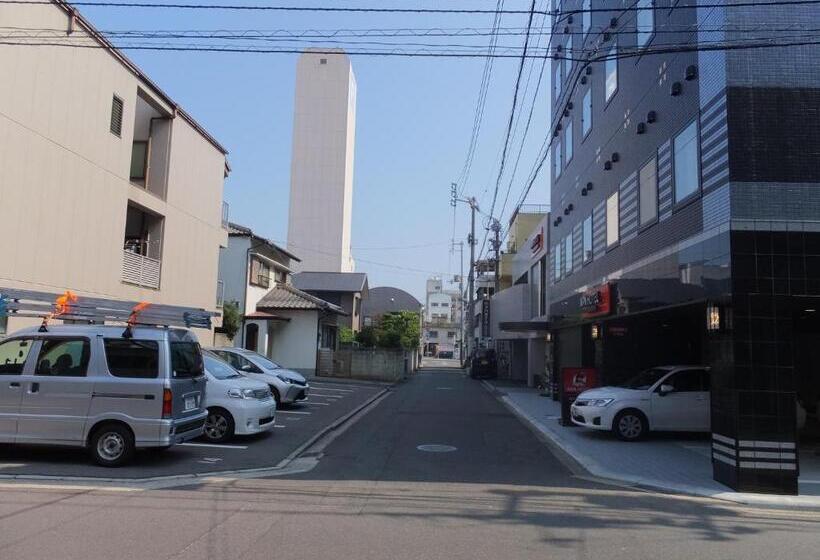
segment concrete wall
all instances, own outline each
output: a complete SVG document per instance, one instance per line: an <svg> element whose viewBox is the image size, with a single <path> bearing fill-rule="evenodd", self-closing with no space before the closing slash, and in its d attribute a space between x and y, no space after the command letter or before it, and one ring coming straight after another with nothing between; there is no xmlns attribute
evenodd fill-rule
<svg viewBox="0 0 820 560"><path fill-rule="evenodd" d="M336 54L313 53L308 50L299 57L297 65L292 154L288 249L302 258L299 270L314 271L351 272L354 268L350 246L352 206L356 108L356 84L349 58L342 53Z"/></svg>
<svg viewBox="0 0 820 560"><path fill-rule="evenodd" d="M0 205L5 210L0 227L0 286L58 292L70 289L81 295L153 302L215 309L219 246L226 243L226 231L220 226L226 156L180 115L173 119L166 200L130 183L130 164L138 87L144 87L157 104L172 115L175 111L106 49L6 46L0 49L0 66L3 70L0 92ZM124 231L129 201L164 217L160 290L122 283ZM55 5L7 5L0 7L0 22L14 27L67 29L69 17ZM115 94L125 102L121 136L110 133L112 99ZM11 318L8 329L15 330L24 323ZM72 37L82 37L84 32L79 28Z"/></svg>
<svg viewBox="0 0 820 560"><path fill-rule="evenodd" d="M417 367L416 352L410 351L379 349L344 349L334 352L333 356L334 368L333 376L365 380L396 381L414 372Z"/></svg>
<svg viewBox="0 0 820 560"><path fill-rule="evenodd" d="M288 322L276 323L274 327L271 359L290 369L311 374L315 371L316 366L318 311L303 310L277 311L277 315L290 318Z"/></svg>

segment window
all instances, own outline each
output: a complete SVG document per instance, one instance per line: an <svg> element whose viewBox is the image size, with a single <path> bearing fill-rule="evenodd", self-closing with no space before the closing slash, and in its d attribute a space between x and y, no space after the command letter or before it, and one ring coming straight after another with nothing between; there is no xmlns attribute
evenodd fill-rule
<svg viewBox="0 0 820 560"><path fill-rule="evenodd" d="M333 325L322 325L321 342L321 348L332 349L336 349L336 342L337 328Z"/></svg>
<svg viewBox="0 0 820 560"><path fill-rule="evenodd" d="M582 30L584 36L590 30L591 24L591 0L583 0L582 7Z"/></svg>
<svg viewBox="0 0 820 560"><path fill-rule="evenodd" d="M588 89L583 98L582 107L582 134L584 138L588 135L592 127L592 93L591 88Z"/></svg>
<svg viewBox="0 0 820 560"><path fill-rule="evenodd" d="M663 381L662 385L670 385L674 387L675 392L695 392L706 391L710 390L707 371L698 369L696 370L688 370L679 372L669 377Z"/></svg>
<svg viewBox="0 0 820 560"><path fill-rule="evenodd" d="M119 339L104 339L104 346L109 372L115 377L151 379L159 376L159 346L157 341L117 338Z"/></svg>
<svg viewBox="0 0 820 560"><path fill-rule="evenodd" d="M270 286L270 268L267 263L258 258L254 257L251 261L251 269L250 284L256 286L267 288Z"/></svg>
<svg viewBox="0 0 820 560"><path fill-rule="evenodd" d="M258 342L259 328L256 323L248 323L245 328L244 347L246 350L256 351L258 347Z"/></svg>
<svg viewBox="0 0 820 560"><path fill-rule="evenodd" d="M593 258L593 239L592 218L591 214L583 221L583 262L585 263L590 262Z"/></svg>
<svg viewBox="0 0 820 560"><path fill-rule="evenodd" d="M605 62L605 101L608 103L617 91L618 87L618 76L617 45L614 45L608 54L608 58Z"/></svg>
<svg viewBox="0 0 820 560"><path fill-rule="evenodd" d="M439 305L438 303L434 302L430 304L432 305L430 306L434 307L438 307Z"/></svg>
<svg viewBox="0 0 820 560"><path fill-rule="evenodd" d="M562 68L560 62L555 69L554 78L554 85L553 104L557 104L560 100L562 85Z"/></svg>
<svg viewBox="0 0 820 560"><path fill-rule="evenodd" d="M637 11L636 21L637 39L637 46L642 47L646 46L654 33L654 0L638 0L636 7Z"/></svg>
<svg viewBox="0 0 820 560"><path fill-rule="evenodd" d="M557 179L561 174L562 169L563 165L562 162L562 155L561 144L560 140L556 142L553 151L554 177Z"/></svg>
<svg viewBox="0 0 820 560"><path fill-rule="evenodd" d="M657 218L658 210L657 175L657 162L655 157L654 157L641 168L639 176L639 188L640 192L639 199L640 225L644 226L651 223Z"/></svg>
<svg viewBox="0 0 820 560"><path fill-rule="evenodd" d="M438 338L438 331L434 330L432 330L428 332L428 337L431 338Z"/></svg>
<svg viewBox="0 0 820 560"><path fill-rule="evenodd" d="M130 180L134 182L144 183L146 177L147 167L148 145L148 141L134 141L132 148L132 156L130 170Z"/></svg>
<svg viewBox="0 0 820 560"><path fill-rule="evenodd" d="M570 162L573 156L573 124L571 119L567 122L565 134L566 154L565 161L565 165L569 165Z"/></svg>
<svg viewBox="0 0 820 560"><path fill-rule="evenodd" d="M204 369L200 345L194 342L180 342L170 342L171 362L173 376L177 378L191 378L199 376L204 373Z"/></svg>
<svg viewBox="0 0 820 560"><path fill-rule="evenodd" d="M530 268L530 280L529 284L530 288L530 318L537 317L540 313L542 293L541 286L541 261L539 260Z"/></svg>
<svg viewBox="0 0 820 560"><path fill-rule="evenodd" d="M573 269L573 263L572 246L573 240L572 233L565 238L564 243L564 251L565 273L567 276L571 274Z"/></svg>
<svg viewBox="0 0 820 560"><path fill-rule="evenodd" d="M556 283L561 279L561 245L559 244L555 246L553 253L554 261L554 274Z"/></svg>
<svg viewBox="0 0 820 560"><path fill-rule="evenodd" d="M695 194L699 189L698 136L697 122L693 121L690 125L674 138L674 186L675 202L679 202Z"/></svg>
<svg viewBox="0 0 820 560"><path fill-rule="evenodd" d="M610 247L616 244L619 240L619 192L615 191L607 200L606 207L606 231L607 247Z"/></svg>
<svg viewBox="0 0 820 560"><path fill-rule="evenodd" d="M540 268L540 291L539 289L540 297L540 316L546 316L547 312L547 299L546 295L547 277L547 269L548 265L546 256L544 256L539 260Z"/></svg>
<svg viewBox="0 0 820 560"><path fill-rule="evenodd" d="M455 332L453 331L448 331L447 334L447 338L450 339L454 339L455 337Z"/></svg>
<svg viewBox="0 0 820 560"><path fill-rule="evenodd" d="M35 375L42 376L85 377L90 357L90 342L86 339L76 339L72 340L62 339L48 339L43 341L36 366Z"/></svg>
<svg viewBox="0 0 820 560"><path fill-rule="evenodd" d="M112 99L112 103L110 123L110 129L111 133L121 138L124 107L124 101L117 96L115 94Z"/></svg>
<svg viewBox="0 0 820 560"><path fill-rule="evenodd" d="M22 374L27 356L28 356L33 341L26 339L24 340L17 339L4 342L0 344L0 375L17 375Z"/></svg>
<svg viewBox="0 0 820 560"><path fill-rule="evenodd" d="M441 307L449 307L449 304L447 303L443 303L442 302Z"/></svg>
<svg viewBox="0 0 820 560"><path fill-rule="evenodd" d="M570 75L573 63L573 38L571 34L570 34L567 40L565 49L564 68L564 76L569 84L569 75Z"/></svg>

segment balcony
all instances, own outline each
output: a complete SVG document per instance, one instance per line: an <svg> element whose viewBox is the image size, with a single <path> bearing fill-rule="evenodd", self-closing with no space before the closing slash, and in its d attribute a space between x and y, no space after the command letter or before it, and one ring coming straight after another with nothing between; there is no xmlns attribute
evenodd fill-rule
<svg viewBox="0 0 820 560"><path fill-rule="evenodd" d="M161 261L147 256L141 255L126 247L123 252L123 258L122 279L124 282L154 289L159 289L160 285L160 279Z"/></svg>

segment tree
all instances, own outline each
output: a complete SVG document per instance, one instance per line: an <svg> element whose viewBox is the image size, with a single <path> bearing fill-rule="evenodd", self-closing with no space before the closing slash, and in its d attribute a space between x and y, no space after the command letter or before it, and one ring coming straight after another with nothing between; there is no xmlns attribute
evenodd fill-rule
<svg viewBox="0 0 820 560"><path fill-rule="evenodd" d="M420 316L417 312L407 311L387 313L382 318L378 330L377 344L381 347L388 348L400 348L408 350L418 348L420 336Z"/></svg>
<svg viewBox="0 0 820 560"><path fill-rule="evenodd" d="M239 307L237 301L224 302L222 313L222 332L227 336L229 340L233 340L240 328L241 322L241 316L239 312Z"/></svg>
<svg viewBox="0 0 820 560"><path fill-rule="evenodd" d="M349 344L355 341L355 334L353 330L349 327L345 326L341 326L339 329L339 339L341 343L345 344Z"/></svg>
<svg viewBox="0 0 820 560"><path fill-rule="evenodd" d="M377 333L375 328L371 326L365 326L356 335L356 340L362 347L371 348L376 346L377 342Z"/></svg>

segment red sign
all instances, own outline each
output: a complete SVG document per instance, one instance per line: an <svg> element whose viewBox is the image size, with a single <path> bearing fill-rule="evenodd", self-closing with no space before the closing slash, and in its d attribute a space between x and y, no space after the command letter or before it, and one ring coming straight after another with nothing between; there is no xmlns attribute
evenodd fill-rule
<svg viewBox="0 0 820 560"><path fill-rule="evenodd" d="M607 283L589 290L580 296L580 301L581 313L584 318L596 317L606 315L611 312L611 285Z"/></svg>
<svg viewBox="0 0 820 560"><path fill-rule="evenodd" d="M533 239L531 246L531 251L533 255L537 254L539 252L543 249L544 245L544 231L542 226L540 231Z"/></svg>
<svg viewBox="0 0 820 560"><path fill-rule="evenodd" d="M588 368L568 367L562 369L562 376L563 392L566 397L573 397L587 390L598 386L598 376L596 368Z"/></svg>

